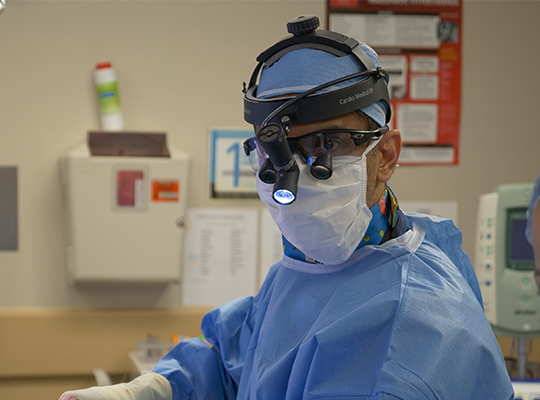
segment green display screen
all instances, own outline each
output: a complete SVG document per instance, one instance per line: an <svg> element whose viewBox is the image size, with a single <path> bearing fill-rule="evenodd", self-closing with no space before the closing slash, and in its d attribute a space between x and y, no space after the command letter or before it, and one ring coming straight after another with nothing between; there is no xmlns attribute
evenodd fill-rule
<svg viewBox="0 0 540 400"><path fill-rule="evenodd" d="M526 216L526 208L514 208L508 210L507 214L506 229L506 250L507 268L525 271L534 270L534 255L532 247L526 238L525 231L527 223Z"/></svg>

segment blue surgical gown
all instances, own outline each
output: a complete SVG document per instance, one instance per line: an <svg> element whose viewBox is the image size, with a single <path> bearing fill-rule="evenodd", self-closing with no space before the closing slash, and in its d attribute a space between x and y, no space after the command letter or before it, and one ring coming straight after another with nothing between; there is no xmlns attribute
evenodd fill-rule
<svg viewBox="0 0 540 400"><path fill-rule="evenodd" d="M374 399L410 400L513 399L513 391L502 354L483 311L478 284L469 259L461 249L461 234L451 221L426 216L400 214L407 222L406 232L380 246L366 246L357 250L345 263L333 266L310 264L286 257L272 267L257 296L237 299L211 311L203 317L202 332L211 347L196 338L181 342L160 361L154 370L168 379L172 387L174 400L187 399L333 400Z"/></svg>

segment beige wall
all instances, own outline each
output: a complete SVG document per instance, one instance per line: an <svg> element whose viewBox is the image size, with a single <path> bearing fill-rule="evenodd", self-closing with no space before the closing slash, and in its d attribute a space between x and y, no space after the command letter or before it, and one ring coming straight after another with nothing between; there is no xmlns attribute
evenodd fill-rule
<svg viewBox="0 0 540 400"><path fill-rule="evenodd" d="M192 158L189 192L189 207L261 207L257 201L207 201L207 130L209 126L243 126L241 83L249 78L257 54L285 35L284 21L303 13L325 14L325 1L40 1L8 0L7 9L0 17L0 165L18 165L19 189L19 251L0 253L0 308L40 308L31 329L39 326L41 316L50 317L50 309L62 309L69 314L71 308L178 308L180 304L180 286L130 286L107 285L72 287L66 283L61 220L60 184L57 164L58 156L83 141L87 130L99 128L91 74L95 62L113 61L118 77L126 129L167 131L170 144L188 153ZM453 167L401 167L391 181L391 186L401 200L456 200L459 205L459 225L463 232L465 251L473 257L478 196L503 183L533 181L540 172L540 138L537 125L540 87L537 71L540 60L537 39L540 35L540 1L469 1L463 5L463 60L460 164ZM27 386L22 374L13 380L4 357L11 341L20 337L12 320L4 315L0 317L0 357L5 368L0 380L5 390L2 399L16 398ZM47 371L54 356L45 352L34 359L31 353L20 353L21 359L39 364L41 371ZM146 334L156 324L166 323L164 318L144 323L137 337ZM75 347L71 366L92 347ZM66 348L79 340L68 334ZM88 379L88 373L76 372L84 384ZM26 371L35 381L41 374ZM39 330L30 339L40 340ZM36 353L47 342L32 348ZM64 325L52 323L60 332ZM121 347L116 356L126 353ZM179 323L186 317L180 312Z"/></svg>
<svg viewBox="0 0 540 400"><path fill-rule="evenodd" d="M155 286L120 290L116 287L70 287L66 284L61 221L60 183L57 162L59 156L83 141L87 130L99 128L95 95L92 84L92 69L97 61L113 61L118 76L126 129L167 131L170 144L192 156L189 191L189 207L260 207L258 200L207 201L207 130L209 126L245 126L242 117L242 82L249 79L256 55L285 34L284 21L303 12L325 15L325 1L25 1L9 0L7 9L0 17L0 165L17 165L19 175L19 252L0 252L0 307L135 307L180 305L180 286ZM540 171L540 136L537 131L539 81L536 77L540 53L533 47L540 28L535 19L540 13L540 1L465 1L463 7L463 63L460 164L452 167L401 167L390 183L401 200L456 200L459 205L459 225L463 232L465 251L473 257L478 196L503 183L533 181Z"/></svg>
<svg viewBox="0 0 540 400"><path fill-rule="evenodd" d="M211 126L245 127L242 109L242 82L249 80L257 54L286 35L285 23L289 19L304 12L325 16L325 3L321 1L9 1L0 20L0 165L17 165L19 176L19 252L0 252L0 307L164 307L181 305L180 285L121 286L109 285L70 287L65 280L64 242L62 238L61 203L58 157L83 141L88 130L99 128L96 99L92 78L95 62L111 61L117 73L126 129L168 132L168 143L192 156L188 205L192 207L261 207L259 200L209 202L207 198L208 150L207 130Z"/></svg>
<svg viewBox="0 0 540 400"><path fill-rule="evenodd" d="M409 167L398 170L391 183L398 196L404 200L434 199L439 200L457 200L459 205L459 226L463 233L465 251L474 259L474 247L478 198L482 194L492 192L496 185L519 182L533 182L540 173L540 137L538 133L540 81L536 78L540 57L535 41L540 32L536 18L540 13L540 1L471 1L465 0L463 4L462 89L460 145L460 165L453 167Z"/></svg>
<svg viewBox="0 0 540 400"><path fill-rule="evenodd" d="M180 304L179 286L154 287L123 291L99 287L70 288L65 282L58 157L84 140L87 129L99 129L96 102L91 76L95 62L111 60L116 68L127 130L166 130L170 143L192 156L189 192L189 207L260 207L256 200L212 201L207 200L207 131L209 126L245 126L242 117L242 82L249 79L257 53L284 36L286 19L302 13L325 14L325 1L10 1L0 19L0 165L17 165L19 174L19 252L0 252L0 307L94 307L167 306ZM540 172L540 137L537 133L539 81L536 77L540 54L533 46L540 29L535 19L540 13L540 1L465 1L463 8L463 62L460 164L452 167L401 167L390 182L401 200L456 200L459 205L459 225L463 232L465 251L473 257L478 196L503 183L533 181Z"/></svg>

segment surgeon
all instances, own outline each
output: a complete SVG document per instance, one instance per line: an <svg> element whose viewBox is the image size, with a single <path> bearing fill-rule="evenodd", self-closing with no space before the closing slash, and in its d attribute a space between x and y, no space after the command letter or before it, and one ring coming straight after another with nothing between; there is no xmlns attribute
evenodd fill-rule
<svg viewBox="0 0 540 400"><path fill-rule="evenodd" d="M369 46L327 31L317 30L318 22L314 16L302 16L288 22L289 37L262 53L252 79L245 89L245 119L255 127L255 137L245 143L246 151L256 158L257 190L283 235L284 257L272 266L257 296L236 299L209 312L202 320L202 332L207 343L199 339L184 340L159 361L154 371L126 384L66 392L61 400L147 399L355 400L513 399L513 391L501 351L483 312L480 290L469 259L463 251L461 233L450 220L402 212L388 183L398 162L401 146L400 132L388 128L391 111L387 91L388 75L381 69L377 55Z"/></svg>
<svg viewBox="0 0 540 400"><path fill-rule="evenodd" d="M528 241L533 247L535 258L535 280L538 287L540 290L540 204L540 175L534 184L532 196L527 211L527 217L526 236Z"/></svg>

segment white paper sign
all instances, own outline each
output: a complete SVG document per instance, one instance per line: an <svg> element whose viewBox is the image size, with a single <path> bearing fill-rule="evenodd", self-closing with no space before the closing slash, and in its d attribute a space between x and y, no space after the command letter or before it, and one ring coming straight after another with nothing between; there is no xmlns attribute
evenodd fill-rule
<svg viewBox="0 0 540 400"><path fill-rule="evenodd" d="M330 13L330 29L352 37L358 38L374 47L389 47L396 46L401 47L424 48L439 48L439 41L437 35L437 29L440 19L438 15L421 15L389 14L385 13L375 14L337 13Z"/></svg>
<svg viewBox="0 0 540 400"><path fill-rule="evenodd" d="M257 210L223 209L196 208L187 210L187 229L185 237L184 250L185 254L182 284L182 301L185 306L216 306L242 296L254 295L257 289L257 245L258 219Z"/></svg>
<svg viewBox="0 0 540 400"><path fill-rule="evenodd" d="M259 279L259 285L263 285L262 284L271 266L282 258L283 254L283 245L281 232L273 220L268 210L266 208L261 211L261 245Z"/></svg>
<svg viewBox="0 0 540 400"><path fill-rule="evenodd" d="M437 139L438 105L434 104L400 104L398 107L397 125L401 132L403 140L409 142L420 142L435 143Z"/></svg>

